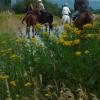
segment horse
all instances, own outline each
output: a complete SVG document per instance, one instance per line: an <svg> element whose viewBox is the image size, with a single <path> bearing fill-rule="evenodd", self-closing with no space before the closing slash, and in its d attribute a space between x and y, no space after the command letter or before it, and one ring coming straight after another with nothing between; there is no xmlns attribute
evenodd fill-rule
<svg viewBox="0 0 100 100"><path fill-rule="evenodd" d="M39 10L36 8L34 8L33 12L30 14L28 14L23 18L22 23L25 21L26 25L26 33L28 33L28 38L30 38L30 33L29 35L30 31L30 27L32 26L33 38L35 34L34 35L35 31L35 28L34 27L36 24L37 23L43 24L48 23L49 25L49 34L50 32L53 28L52 21L53 23L53 15L51 13L47 12L40 12L39 14Z"/></svg>
<svg viewBox="0 0 100 100"><path fill-rule="evenodd" d="M37 17L35 12L33 11L32 13L28 14L23 18L22 23L25 21L26 25L26 36L27 34L29 39L30 37L30 28L32 25L32 30L33 36L31 37L34 37L34 33L35 31L34 27L35 27L37 21Z"/></svg>
<svg viewBox="0 0 100 100"><path fill-rule="evenodd" d="M37 18L37 22L41 24L43 24L48 23L49 27L49 34L50 32L53 28L53 24L52 26L53 20L53 15L50 13L46 11L40 11L40 13L38 13Z"/></svg>
<svg viewBox="0 0 100 100"><path fill-rule="evenodd" d="M84 25L87 24L93 24L93 19L91 14L87 11L85 12L83 12L78 15L80 16L76 18L74 22L75 26L76 28L77 26L77 28L82 30Z"/></svg>
<svg viewBox="0 0 100 100"><path fill-rule="evenodd" d="M73 18L75 19L75 23L74 21L76 27L80 29L83 29L83 26L86 24L93 24L93 20L92 15L88 10L89 1L87 0L75 0L74 6L76 12L77 10L78 12L77 17Z"/></svg>

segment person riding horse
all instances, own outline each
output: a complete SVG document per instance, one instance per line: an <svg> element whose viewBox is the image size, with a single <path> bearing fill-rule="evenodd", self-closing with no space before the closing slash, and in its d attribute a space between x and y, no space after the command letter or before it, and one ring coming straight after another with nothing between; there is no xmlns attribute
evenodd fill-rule
<svg viewBox="0 0 100 100"><path fill-rule="evenodd" d="M63 5L62 14L62 22L64 23L66 23L70 24L70 16L71 12L68 6L68 3L66 3Z"/></svg>
<svg viewBox="0 0 100 100"><path fill-rule="evenodd" d="M87 0L75 0L74 4L74 8L75 12L73 19L74 21L78 16L79 18L80 13L87 11L88 11L89 7L89 1Z"/></svg>
<svg viewBox="0 0 100 100"><path fill-rule="evenodd" d="M35 27L36 23L38 23L43 24L48 23L49 29L49 34L50 32L53 28L52 21L53 23L53 15L51 13L43 11L44 9L45 8L41 9L43 8L39 6L39 7L36 5L32 6L32 5L31 3L27 9L26 14L22 21L22 23L25 22L26 26L26 34L28 34L28 38L30 38L29 34L30 32L30 28L32 25L32 29L33 35L34 37ZM41 2L40 5L42 6ZM39 1L40 3L40 0Z"/></svg>
<svg viewBox="0 0 100 100"><path fill-rule="evenodd" d="M36 12L32 4L28 4L30 5L26 8L26 14L22 21L23 24L24 20L28 17L26 16L33 15L35 16L36 14Z"/></svg>

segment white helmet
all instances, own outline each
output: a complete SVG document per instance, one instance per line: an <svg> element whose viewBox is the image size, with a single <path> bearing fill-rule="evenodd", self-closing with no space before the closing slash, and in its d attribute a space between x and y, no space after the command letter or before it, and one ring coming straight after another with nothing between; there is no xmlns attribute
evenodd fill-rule
<svg viewBox="0 0 100 100"><path fill-rule="evenodd" d="M68 3L65 3L64 6L68 6Z"/></svg>
<svg viewBox="0 0 100 100"><path fill-rule="evenodd" d="M38 0L38 2L42 2L42 0Z"/></svg>

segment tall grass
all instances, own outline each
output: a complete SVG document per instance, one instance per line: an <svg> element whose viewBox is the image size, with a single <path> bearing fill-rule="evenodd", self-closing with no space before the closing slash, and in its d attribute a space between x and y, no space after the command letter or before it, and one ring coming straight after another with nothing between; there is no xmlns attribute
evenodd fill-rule
<svg viewBox="0 0 100 100"><path fill-rule="evenodd" d="M60 33L58 33L59 31L56 27L57 24L53 24L55 28L54 33L53 35L49 36L48 32L41 32L40 34L40 38L44 45L39 44L35 38L28 39L28 40L22 37L17 38L13 35L8 33L4 33L4 32L0 34L0 96L1 100L5 100L6 98L10 98L13 100L17 99L22 100L26 99L31 100L64 100L68 99L69 100L68 97L71 96L71 100L75 100L75 98L85 98L85 100L90 100L91 96L90 92L95 93L91 95L96 98L95 94L99 96L100 94L100 78L99 80L100 72L100 67L99 69L100 63L99 61L100 57L100 40L98 39L98 35L97 31L100 32L99 28L97 28L98 30L93 30L98 26L93 27L93 26L89 24L84 26L84 30L79 30L66 24L64 26L64 32ZM56 34L61 34L59 35Z"/></svg>

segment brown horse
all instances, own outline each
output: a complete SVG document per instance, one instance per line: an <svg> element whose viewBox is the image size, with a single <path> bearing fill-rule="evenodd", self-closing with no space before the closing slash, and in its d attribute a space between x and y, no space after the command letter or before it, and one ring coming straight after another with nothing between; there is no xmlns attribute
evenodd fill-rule
<svg viewBox="0 0 100 100"><path fill-rule="evenodd" d="M82 30L84 25L87 24L93 24L93 19L91 14L87 11L87 12L80 13L80 16L76 18L75 22L74 23L76 27Z"/></svg>
<svg viewBox="0 0 100 100"><path fill-rule="evenodd" d="M75 11L78 11L79 15L78 13L76 20L75 18L75 26L80 29L84 29L83 28L84 25L89 23L92 24L93 24L92 14L88 11L88 9L89 1L87 0L75 0L74 7Z"/></svg>
<svg viewBox="0 0 100 100"><path fill-rule="evenodd" d="M48 12L44 12L40 14L39 13L38 9L36 8L34 8L32 13L30 14L28 14L23 18L22 23L25 21L26 25L26 33L28 34L28 38L30 38L30 33L29 35L30 31L30 27L32 26L33 37L34 37L34 33L35 31L34 26L35 26L37 22L41 24L43 24L48 23L49 25L49 34L51 29L52 31L53 27L52 25L53 19L53 15L52 14Z"/></svg>
<svg viewBox="0 0 100 100"><path fill-rule="evenodd" d="M26 36L27 34L29 39L30 37L30 27L32 27L33 36L34 38L34 30L35 32L34 27L36 25L37 19L37 13L35 9L33 9L32 13L26 14L27 15L23 18L22 23L25 22L26 26Z"/></svg>

